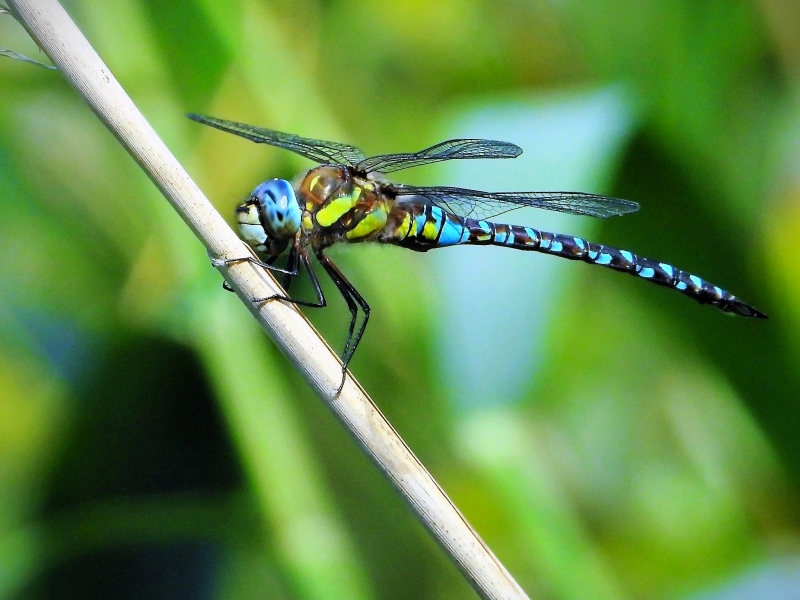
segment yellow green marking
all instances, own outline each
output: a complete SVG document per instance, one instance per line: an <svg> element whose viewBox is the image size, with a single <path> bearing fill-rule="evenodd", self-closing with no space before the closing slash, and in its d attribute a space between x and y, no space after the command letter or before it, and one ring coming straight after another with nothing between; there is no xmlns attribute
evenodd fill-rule
<svg viewBox="0 0 800 600"><path fill-rule="evenodd" d="M384 228L387 221L387 213L384 205L378 204L360 220L356 227L346 232L346 239L356 239L365 237Z"/></svg>
<svg viewBox="0 0 800 600"><path fill-rule="evenodd" d="M319 210L316 214L316 219L318 224L323 227L328 227L337 221L356 205L361 193L361 189L357 186L351 195L340 196L331 200L327 205Z"/></svg>

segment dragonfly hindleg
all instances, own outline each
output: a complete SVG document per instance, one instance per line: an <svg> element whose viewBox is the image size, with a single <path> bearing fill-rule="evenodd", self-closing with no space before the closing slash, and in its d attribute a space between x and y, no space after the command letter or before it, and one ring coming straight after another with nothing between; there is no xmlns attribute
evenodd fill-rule
<svg viewBox="0 0 800 600"><path fill-rule="evenodd" d="M316 254L318 260L328 274L347 303L351 318L347 337L341 358L342 362L342 380L337 392L341 392L344 384L347 368L360 342L366 328L369 319L371 308L367 302L347 279L329 257L320 251ZM356 330L359 307L364 314L364 319Z"/></svg>

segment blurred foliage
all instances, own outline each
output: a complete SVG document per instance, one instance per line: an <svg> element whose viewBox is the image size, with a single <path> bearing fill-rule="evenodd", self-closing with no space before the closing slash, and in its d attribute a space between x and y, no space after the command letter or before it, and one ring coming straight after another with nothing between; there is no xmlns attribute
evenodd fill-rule
<svg viewBox="0 0 800 600"><path fill-rule="evenodd" d="M353 0L117 0L71 0L64 5L141 109L224 215L265 176L294 176L308 165L292 155L201 128L182 116L195 111L358 145L373 154L431 145L468 103L488 107L509 97L621 84L636 104L636 130L623 148L598 159L607 166L608 193L640 201L642 212L598 225L593 237L707 276L771 314L767 323L732 319L666 291L607 271L574 265L545 324L546 359L516 399L501 406L455 408L443 378L436 324L446 307L429 256L361 247L332 253L372 305L374 317L352 368L383 410L532 598L711 597L714 589L751 589L754 572L769 590L787 591L798 570L772 569L800 551L797 492L800 481L800 272L793 247L800 234L800 4L776 0L582 0L451 0L384 3ZM455 598L473 593L397 496L278 353L232 294L225 294L202 248L147 179L58 74L14 60L0 60L0 250L6 267L0 282L0 598ZM18 24L5 16L0 21L0 47L43 58ZM331 309L309 316L338 345L347 312L334 301ZM408 177L436 184L428 171Z"/></svg>

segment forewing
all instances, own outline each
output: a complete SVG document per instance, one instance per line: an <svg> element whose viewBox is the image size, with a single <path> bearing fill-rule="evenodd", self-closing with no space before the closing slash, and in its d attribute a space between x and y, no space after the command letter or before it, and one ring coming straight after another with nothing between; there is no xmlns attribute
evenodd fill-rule
<svg viewBox="0 0 800 600"><path fill-rule="evenodd" d="M628 200L578 192L490 192L450 187L421 187L398 185L389 187L400 197L407 196L421 196L448 212L459 216L483 219L489 219L517 208L532 207L573 214L604 218L634 212L640 207L637 203Z"/></svg>
<svg viewBox="0 0 800 600"><path fill-rule="evenodd" d="M197 114L187 114L190 119L245 138L258 143L262 143L285 149L322 164L336 164L353 166L364 160L364 154L360 149L346 144L301 137L297 135L285 133L269 129Z"/></svg>
<svg viewBox="0 0 800 600"><path fill-rule="evenodd" d="M522 154L522 149L512 143L500 141L477 139L455 139L440 143L420 151L413 153L386 154L371 157L361 161L356 166L357 170L367 173L375 172L388 173L400 170L448 160L474 159L514 158Z"/></svg>

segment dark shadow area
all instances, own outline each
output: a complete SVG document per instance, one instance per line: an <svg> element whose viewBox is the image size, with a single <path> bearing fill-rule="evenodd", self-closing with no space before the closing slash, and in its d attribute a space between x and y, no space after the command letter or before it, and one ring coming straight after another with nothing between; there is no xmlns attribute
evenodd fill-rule
<svg viewBox="0 0 800 600"><path fill-rule="evenodd" d="M243 479L233 448L200 364L187 348L159 338L130 337L118 343L107 352L78 400L77 415L53 472L42 518L44 523L60 520L97 505L112 507L108 518L113 518L115 504L120 506L119 517L133 522L117 544L106 539L98 547L86 553L81 550L88 543L80 537L88 534L77 527L77 552L64 547L65 557L55 557L56 563L23 597L71 599L108 598L213 598L215 579L224 548L210 534L207 540L195 533L182 540L180 533L158 533L159 527L148 526L148 515L126 508L151 499L166 499L179 505L184 500L200 499L241 488ZM108 523L112 531L117 531L119 523ZM139 518L143 533L136 535Z"/></svg>

